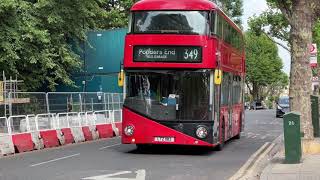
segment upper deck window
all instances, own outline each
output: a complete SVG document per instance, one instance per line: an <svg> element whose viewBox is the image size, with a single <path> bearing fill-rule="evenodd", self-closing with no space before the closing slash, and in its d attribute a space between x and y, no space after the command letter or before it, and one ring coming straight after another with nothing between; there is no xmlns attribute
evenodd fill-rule
<svg viewBox="0 0 320 180"><path fill-rule="evenodd" d="M133 13L133 29L132 33L151 34L194 34L203 35L208 33L209 29L208 12L206 11L138 11Z"/></svg>

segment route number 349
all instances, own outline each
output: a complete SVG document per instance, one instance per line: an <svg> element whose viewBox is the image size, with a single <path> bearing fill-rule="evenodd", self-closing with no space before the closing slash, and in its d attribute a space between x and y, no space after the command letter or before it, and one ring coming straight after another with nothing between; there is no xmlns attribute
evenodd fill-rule
<svg viewBox="0 0 320 180"><path fill-rule="evenodd" d="M182 57L186 60L197 60L199 55L199 53L198 49L185 49L184 53L184 57Z"/></svg>
<svg viewBox="0 0 320 180"><path fill-rule="evenodd" d="M288 121L288 125L290 126L294 126L295 124L295 122L293 121Z"/></svg>

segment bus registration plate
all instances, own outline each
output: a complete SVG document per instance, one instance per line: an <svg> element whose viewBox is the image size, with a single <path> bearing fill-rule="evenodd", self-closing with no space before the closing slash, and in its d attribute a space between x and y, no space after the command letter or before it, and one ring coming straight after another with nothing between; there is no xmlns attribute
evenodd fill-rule
<svg viewBox="0 0 320 180"><path fill-rule="evenodd" d="M154 137L154 141L157 142L174 142L175 140L175 138L173 137Z"/></svg>

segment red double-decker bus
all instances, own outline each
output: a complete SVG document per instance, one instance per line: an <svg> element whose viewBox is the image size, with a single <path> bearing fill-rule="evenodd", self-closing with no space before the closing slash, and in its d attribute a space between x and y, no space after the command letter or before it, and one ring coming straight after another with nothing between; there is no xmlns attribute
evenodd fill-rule
<svg viewBox="0 0 320 180"><path fill-rule="evenodd" d="M244 42L242 32L214 3L207 0L141 0L131 8L129 31L125 40L124 68L125 74L124 91L126 95L125 101L123 106L122 143L127 144L136 144L139 148L151 144L167 144L205 146L222 148L226 140L233 138L239 138L244 118L243 88L245 75L245 63Z"/></svg>

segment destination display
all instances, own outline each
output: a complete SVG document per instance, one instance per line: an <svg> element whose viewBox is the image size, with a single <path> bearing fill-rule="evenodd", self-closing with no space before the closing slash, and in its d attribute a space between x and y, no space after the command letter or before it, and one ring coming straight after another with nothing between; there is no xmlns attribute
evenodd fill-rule
<svg viewBox="0 0 320 180"><path fill-rule="evenodd" d="M202 48L197 46L135 46L134 49L134 61L137 62L163 62L182 63L198 63L202 61Z"/></svg>

